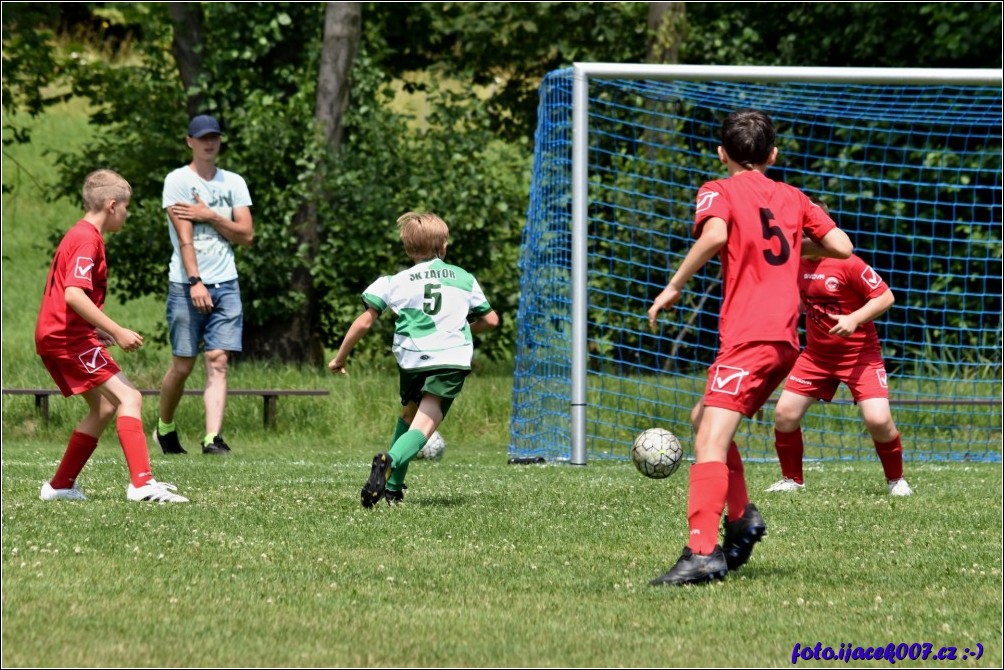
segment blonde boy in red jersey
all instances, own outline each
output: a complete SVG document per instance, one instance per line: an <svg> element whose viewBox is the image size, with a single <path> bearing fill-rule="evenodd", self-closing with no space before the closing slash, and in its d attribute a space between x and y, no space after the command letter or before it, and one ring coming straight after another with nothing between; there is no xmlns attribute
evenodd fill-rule
<svg viewBox="0 0 1004 670"><path fill-rule="evenodd" d="M107 269L103 233L120 231L127 217L132 191L127 181L112 170L96 170L85 178L83 197L86 213L64 236L58 247L48 275L35 331L36 351L64 396L82 395L89 406L88 414L77 424L53 478L41 486L41 500L87 500L75 481L96 448L101 434L113 417L130 474L127 496L129 501L188 502L187 498L176 494L174 485L159 482L153 479L141 416L142 396L121 371L105 347L116 344L126 351L135 351L143 345L143 336L119 325L102 311L107 287Z"/></svg>
<svg viewBox="0 0 1004 670"><path fill-rule="evenodd" d="M799 312L797 277L804 233L821 254L847 258L854 249L849 239L824 212L797 189L764 176L777 157L774 126L768 115L756 110L739 110L729 115L722 124L718 158L727 166L729 178L705 183L698 191L694 231L697 238L678 270L647 311L650 324L654 329L660 312L678 303L686 282L715 255L719 254L725 282L719 323L720 349L709 371L705 393L690 417L696 427L695 462L691 469L688 508L689 539L681 557L669 571L651 581L650 585L680 585L722 579L749 559L754 544L766 533L766 526L756 507L749 502L741 457L733 438L743 416L752 417L786 376L798 355L797 321ZM718 545L718 528L727 502L728 513L723 544Z"/></svg>
<svg viewBox="0 0 1004 670"><path fill-rule="evenodd" d="M903 475L902 443L893 419L888 399L888 382L879 340L873 321L894 305L895 297L886 282L857 255L844 260L811 256L802 258L798 281L801 298L806 317L806 346L791 370L775 410L775 442L783 479L768 488L768 493L804 490L802 418L816 400L831 401L840 382L847 384L873 441L884 471L890 496L910 496L913 492Z"/></svg>

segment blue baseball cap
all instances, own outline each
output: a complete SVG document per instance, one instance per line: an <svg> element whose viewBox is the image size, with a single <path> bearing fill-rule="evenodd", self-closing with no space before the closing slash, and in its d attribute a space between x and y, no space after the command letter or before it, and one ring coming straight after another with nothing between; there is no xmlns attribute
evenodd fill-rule
<svg viewBox="0 0 1004 670"><path fill-rule="evenodd" d="M214 117L207 115L200 115L193 118L190 123L188 129L188 136L195 138L200 138L210 134L222 134L220 127L217 121Z"/></svg>

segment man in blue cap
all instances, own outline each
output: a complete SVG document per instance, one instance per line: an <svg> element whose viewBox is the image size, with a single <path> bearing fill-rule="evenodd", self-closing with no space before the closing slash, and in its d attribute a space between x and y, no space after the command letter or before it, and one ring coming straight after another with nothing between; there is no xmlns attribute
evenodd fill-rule
<svg viewBox="0 0 1004 670"><path fill-rule="evenodd" d="M227 455L231 450L221 435L227 395L228 353L242 351L243 310L232 244L250 245L253 238L253 220L250 210L251 200L246 182L239 174L216 167L223 133L215 117L200 114L190 120L186 142L192 153L192 162L173 171L165 178L162 201L167 217L173 251L169 266L169 292L167 302L167 315L173 358L162 382L159 420L152 437L165 454L184 454L175 423L175 412L200 350L204 346L206 381L204 394L205 416L205 435L202 441L202 454Z"/></svg>

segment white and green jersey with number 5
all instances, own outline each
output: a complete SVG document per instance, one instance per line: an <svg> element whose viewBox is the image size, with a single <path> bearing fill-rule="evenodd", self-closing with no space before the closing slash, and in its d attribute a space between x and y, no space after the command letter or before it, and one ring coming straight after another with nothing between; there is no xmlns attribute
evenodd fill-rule
<svg viewBox="0 0 1004 670"><path fill-rule="evenodd" d="M365 304L381 313L389 307L396 316L393 349L398 365L407 370L437 367L469 369L473 354L473 342L468 318L488 314L492 309L475 277L460 267L448 264L437 258L419 263L409 269L392 276L381 277L365 290L362 297Z"/></svg>

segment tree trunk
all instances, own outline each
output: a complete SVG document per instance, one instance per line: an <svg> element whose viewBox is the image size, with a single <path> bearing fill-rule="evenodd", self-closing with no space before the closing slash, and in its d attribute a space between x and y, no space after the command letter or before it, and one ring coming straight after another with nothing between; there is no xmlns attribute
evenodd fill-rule
<svg viewBox="0 0 1004 670"><path fill-rule="evenodd" d="M247 355L258 358L278 358L288 362L322 365L324 361L324 350L320 335L319 309L311 269L316 260L319 248L317 203L324 197L324 176L330 165L329 158L339 150L342 138L343 116L349 103L350 81L349 77L361 37L361 3L347 2L328 2L326 6L324 33L319 67L315 119L321 135L322 150L313 179L312 195L300 206L292 225L298 239L302 261L291 277L290 286L305 297L303 307L286 322L274 322L258 327L245 328L244 344Z"/></svg>
<svg viewBox="0 0 1004 670"><path fill-rule="evenodd" d="M173 26L172 49L186 93L193 90L202 71L203 55L203 13L200 3L173 2L167 4ZM203 111L204 95L199 93L188 94L186 104L189 117L195 116Z"/></svg>
<svg viewBox="0 0 1004 670"><path fill-rule="evenodd" d="M675 64L679 62L679 47L685 37L686 27L686 8L684 2L654 2L649 4L648 21L648 31L649 37L647 63Z"/></svg>

